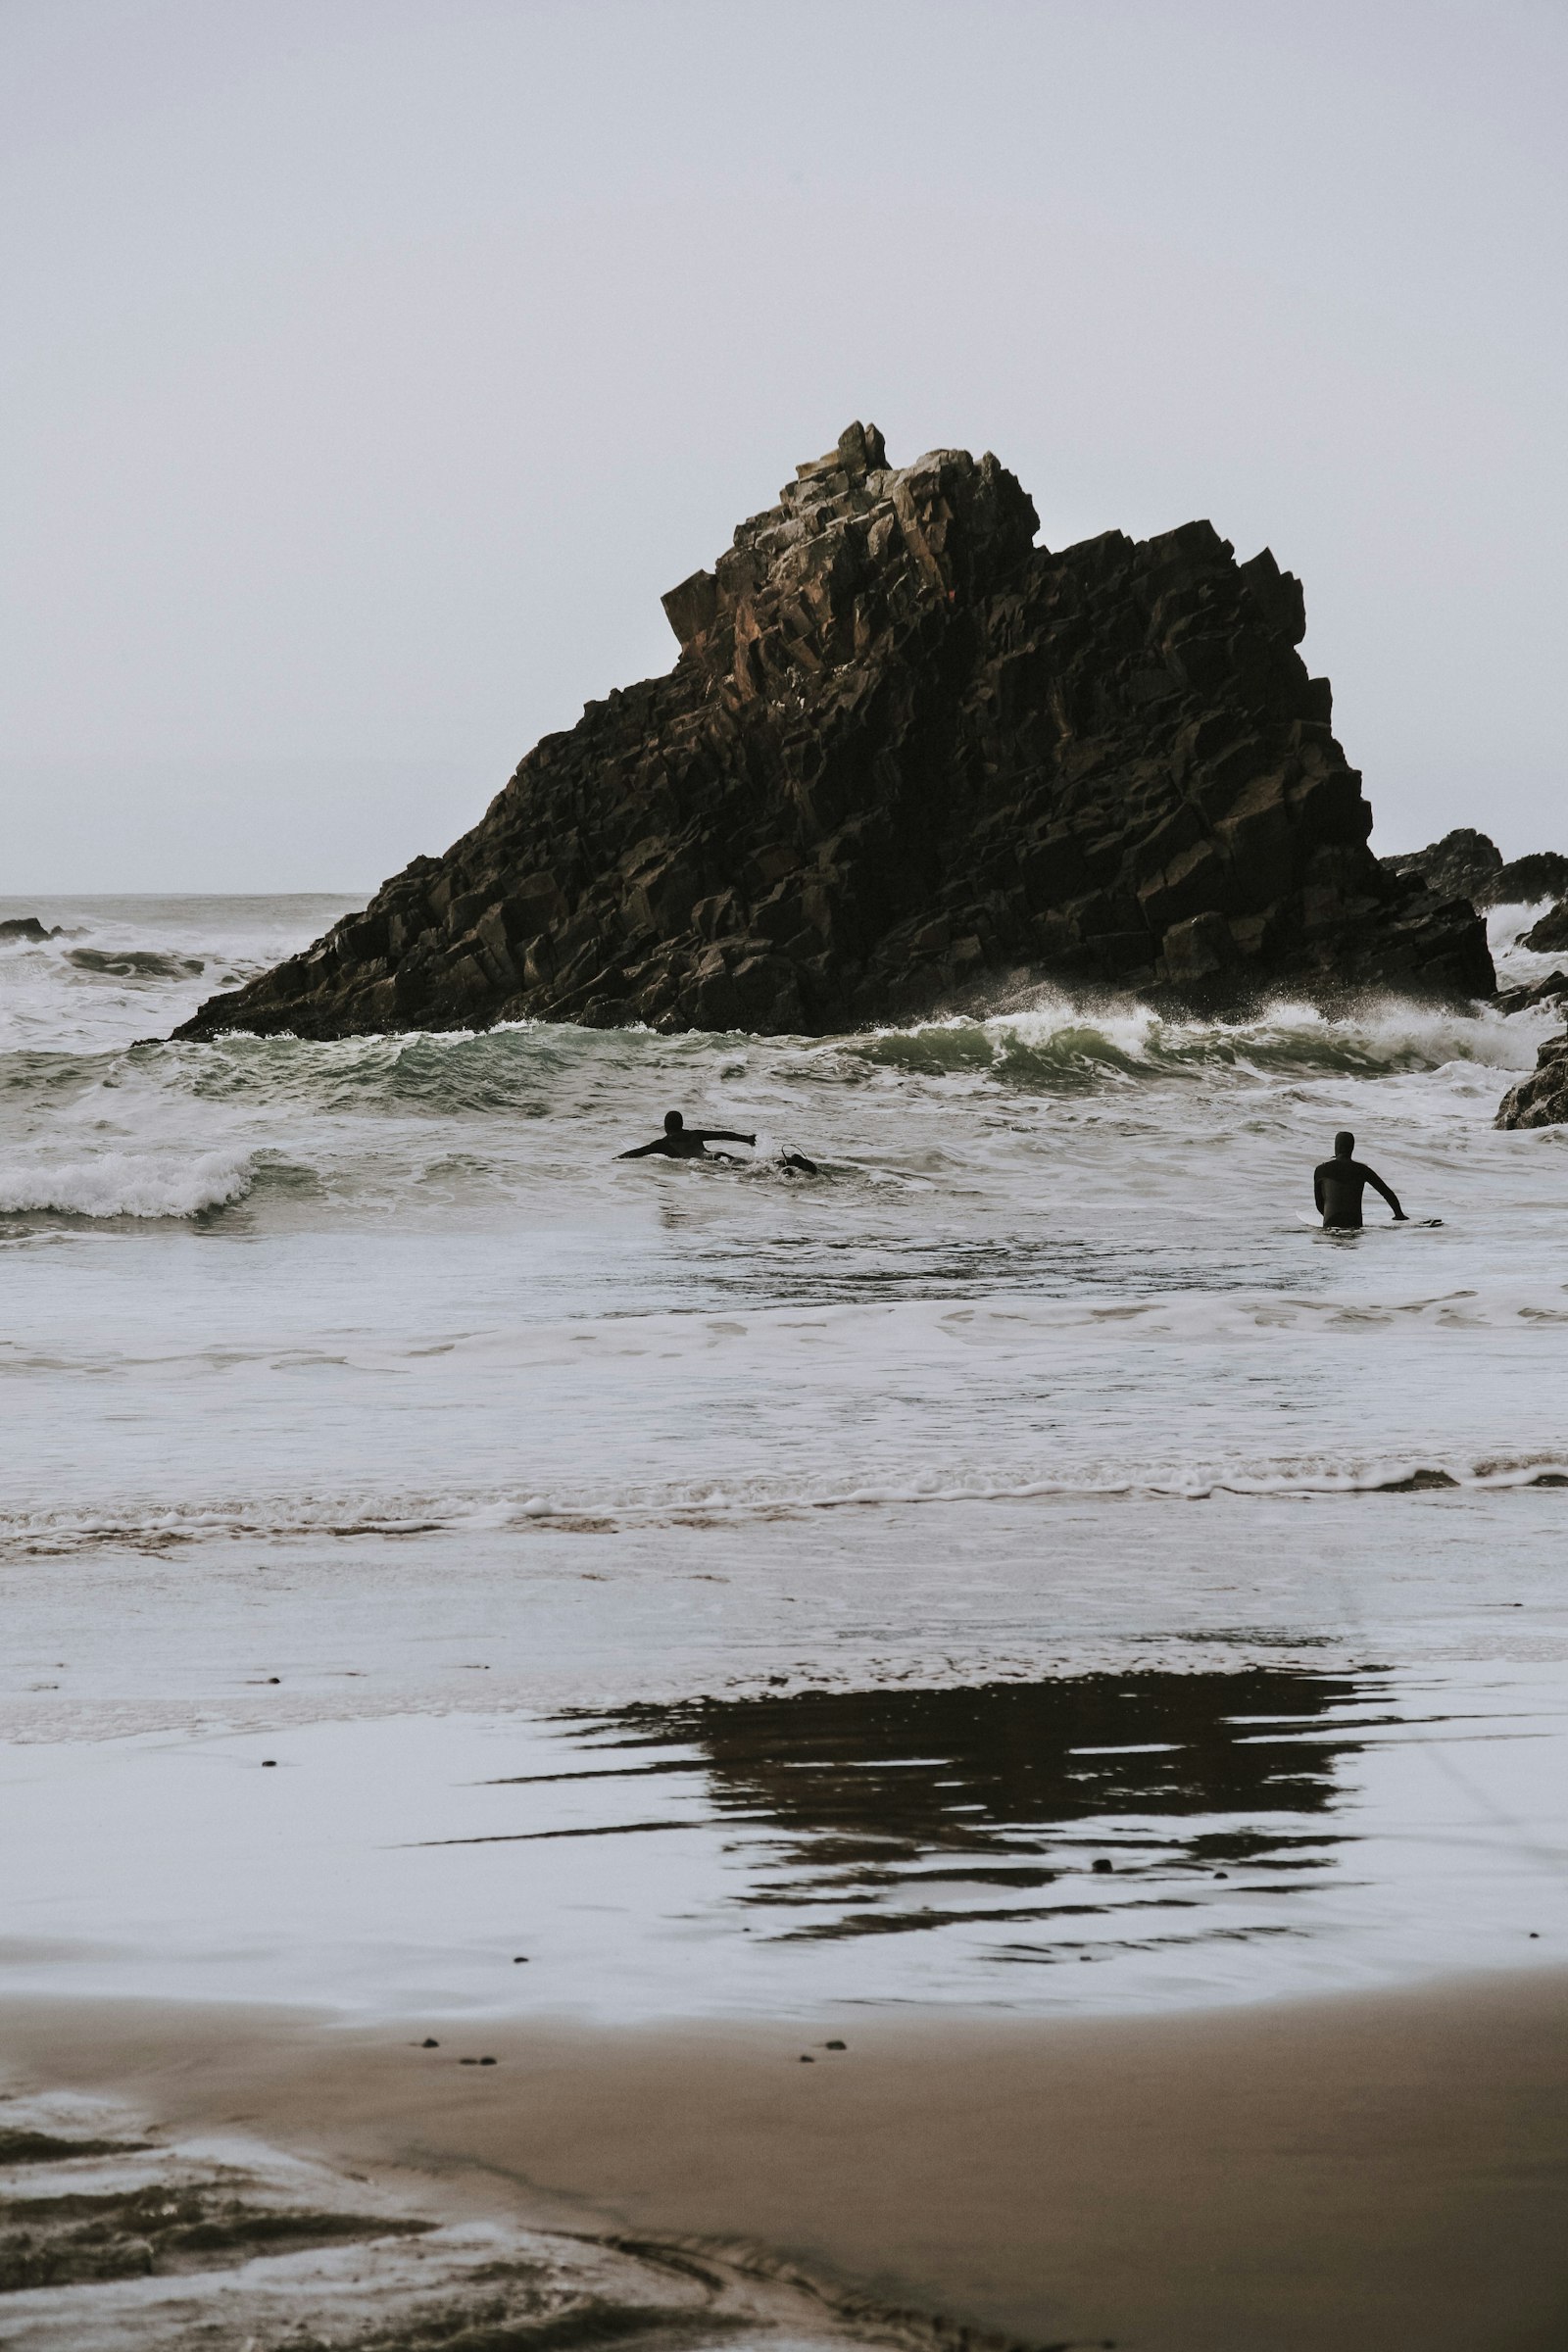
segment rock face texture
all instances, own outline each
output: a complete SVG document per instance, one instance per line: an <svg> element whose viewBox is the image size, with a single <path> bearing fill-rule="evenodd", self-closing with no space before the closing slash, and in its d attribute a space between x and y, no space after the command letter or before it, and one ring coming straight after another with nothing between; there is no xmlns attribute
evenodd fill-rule
<svg viewBox="0 0 1568 2352"><path fill-rule="evenodd" d="M1302 665L1303 593L1266 550L1244 565L1206 521L1137 544L1115 531L1055 554L1036 547L1033 504L997 459L943 449L894 470L875 427L856 425L736 534L732 548L662 600L681 652L671 671L589 705L576 728L539 743L476 826L441 858L419 858L309 951L236 993L212 999L179 1035L290 1030L305 1036L472 1026L509 1018L825 1033L1048 977L1214 1004L1287 984L1328 994L1375 984L1456 996L1491 992L1494 975L1474 908L1384 869L1366 847L1371 812L1330 728L1330 688Z"/></svg>

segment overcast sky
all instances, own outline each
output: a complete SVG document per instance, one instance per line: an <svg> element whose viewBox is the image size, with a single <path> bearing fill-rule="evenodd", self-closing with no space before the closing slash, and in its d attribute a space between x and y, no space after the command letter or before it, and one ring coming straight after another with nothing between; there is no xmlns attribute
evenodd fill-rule
<svg viewBox="0 0 1568 2352"><path fill-rule="evenodd" d="M1384 850L1479 822L1510 852L1568 844L1563 712L1568 572L1564 273L1568 13L1559 0L0 0L0 891L363 888L466 828L535 738L675 653L658 600L857 415L881 424L895 464L940 444L994 449L1033 493L1047 545L1209 516L1244 558L1265 543L1306 581L1309 665L1334 679L1337 732L1365 777Z"/></svg>

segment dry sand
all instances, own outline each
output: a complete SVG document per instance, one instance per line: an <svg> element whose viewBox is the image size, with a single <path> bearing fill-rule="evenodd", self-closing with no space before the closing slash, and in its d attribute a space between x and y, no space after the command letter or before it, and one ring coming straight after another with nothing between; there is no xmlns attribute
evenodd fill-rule
<svg viewBox="0 0 1568 2352"><path fill-rule="evenodd" d="M675 2029L591 2030L569 2024L432 2025L439 2049L415 2047L423 2026L348 2028L300 2015L126 2004L11 2003L0 2015L0 2056L15 2080L126 2095L175 2129L237 2123L278 2144L368 2167L415 2167L448 2211L509 2208L539 2224L756 2240L849 2285L1038 2342L1106 2341L1164 2352L1311 2352L1406 2345L1428 2352L1545 2352L1568 2343L1568 1975L1545 1971L1398 1992L1107 2023L958 2022L869 2015L862 2025L710 2023Z"/></svg>

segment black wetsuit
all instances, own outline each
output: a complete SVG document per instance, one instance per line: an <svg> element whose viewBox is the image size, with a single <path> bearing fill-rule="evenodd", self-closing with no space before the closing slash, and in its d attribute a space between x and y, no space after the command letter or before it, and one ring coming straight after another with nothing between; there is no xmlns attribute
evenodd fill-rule
<svg viewBox="0 0 1568 2352"><path fill-rule="evenodd" d="M710 1142L733 1142L755 1146L756 1134L744 1134L737 1131L694 1130L681 1126L643 1146L626 1151L617 1155L620 1159L633 1159L651 1155L662 1155L680 1160L706 1156L705 1146Z"/></svg>
<svg viewBox="0 0 1568 2352"><path fill-rule="evenodd" d="M1400 1203L1393 1191L1371 1168L1347 1154L1338 1153L1314 1169L1314 1199L1326 1229L1359 1229L1363 1226L1362 1198L1368 1184L1391 1204L1396 1221L1406 1221Z"/></svg>
<svg viewBox="0 0 1568 2352"><path fill-rule="evenodd" d="M634 1159L652 1155L667 1156L677 1160L708 1157L705 1147L710 1143L733 1142L755 1147L756 1135L735 1131L687 1129L681 1112L673 1109L664 1115L664 1135L644 1146L631 1149L617 1155L620 1159ZM780 1152L781 1163L787 1168L813 1175L818 1172L814 1164L802 1154L785 1151Z"/></svg>

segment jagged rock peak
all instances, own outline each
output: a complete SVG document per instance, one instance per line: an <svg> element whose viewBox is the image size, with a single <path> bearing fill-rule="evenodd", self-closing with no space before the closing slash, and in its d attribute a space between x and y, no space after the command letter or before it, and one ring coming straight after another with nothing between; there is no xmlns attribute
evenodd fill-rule
<svg viewBox="0 0 1568 2352"><path fill-rule="evenodd" d="M891 554L913 563L921 588L952 601L989 585L1029 553L1039 526L1032 501L989 453L977 463L967 452L939 449L903 469L888 467L882 432L857 420L841 434L834 451L797 466L797 479L781 488L778 505L741 523L712 570L700 569L663 596L662 606L681 649L737 704L767 694L772 681L760 645L766 622L759 604L788 597L794 606L792 662L818 670L843 667L867 648L871 615L857 591L862 579L887 567Z"/></svg>
<svg viewBox="0 0 1568 2352"><path fill-rule="evenodd" d="M475 827L439 859L420 857L304 955L202 1008L180 1034L201 1037L235 1028L324 1036L522 1018L823 1033L1049 981L1100 984L1184 1002L1236 1003L1283 983L1328 996L1370 985L1459 995L1493 988L1483 929L1471 906L1381 866L1366 846L1372 816L1330 726L1331 689L1302 665L1303 591L1266 549L1245 564L1206 520L1139 543L1114 530L1055 554L1038 544L1034 504L997 458L945 448L894 468L876 426L857 422L734 534L732 547L662 599L680 651L671 670L589 704L576 727L538 743Z"/></svg>

